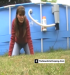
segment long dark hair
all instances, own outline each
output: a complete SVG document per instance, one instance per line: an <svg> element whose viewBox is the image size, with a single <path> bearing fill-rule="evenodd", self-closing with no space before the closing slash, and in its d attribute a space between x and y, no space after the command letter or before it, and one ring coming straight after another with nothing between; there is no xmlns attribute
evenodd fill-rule
<svg viewBox="0 0 70 75"><path fill-rule="evenodd" d="M19 22L17 16L17 14L21 13L24 17L25 15L24 19L24 22L22 23L23 31L23 38L25 36L26 30L26 19L25 12L25 8L23 6L19 6L17 9L16 13L15 24L15 33L16 31L15 36L18 37L19 35Z"/></svg>

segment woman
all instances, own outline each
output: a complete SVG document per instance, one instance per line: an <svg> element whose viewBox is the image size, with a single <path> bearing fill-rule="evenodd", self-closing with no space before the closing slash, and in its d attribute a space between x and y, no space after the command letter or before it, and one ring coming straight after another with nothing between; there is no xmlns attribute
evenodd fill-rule
<svg viewBox="0 0 70 75"><path fill-rule="evenodd" d="M24 48L25 54L34 54L32 42L31 37L30 31L29 22L25 15L25 10L23 6L19 6L17 9L16 14L16 18L13 20L12 25L11 39L10 43L9 52L9 54L8 52L9 56L19 55L20 53L20 49L23 48Z"/></svg>

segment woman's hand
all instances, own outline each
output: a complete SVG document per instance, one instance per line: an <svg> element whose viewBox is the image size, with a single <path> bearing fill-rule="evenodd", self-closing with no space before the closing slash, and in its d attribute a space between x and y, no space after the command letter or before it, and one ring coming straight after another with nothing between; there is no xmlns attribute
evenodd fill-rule
<svg viewBox="0 0 70 75"><path fill-rule="evenodd" d="M10 57L12 56L7 56Z"/></svg>

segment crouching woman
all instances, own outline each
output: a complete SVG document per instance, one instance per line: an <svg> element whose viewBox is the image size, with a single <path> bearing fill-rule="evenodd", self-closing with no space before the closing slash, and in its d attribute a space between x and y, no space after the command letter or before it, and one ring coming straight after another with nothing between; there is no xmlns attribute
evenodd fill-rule
<svg viewBox="0 0 70 75"><path fill-rule="evenodd" d="M16 11L16 16L14 20L12 22L12 26L11 37L9 49L8 55L11 56L19 55L20 53L20 49L23 48L24 48L25 54L34 54L32 42L31 37L30 31L29 22L25 15L25 8L23 6L19 6Z"/></svg>

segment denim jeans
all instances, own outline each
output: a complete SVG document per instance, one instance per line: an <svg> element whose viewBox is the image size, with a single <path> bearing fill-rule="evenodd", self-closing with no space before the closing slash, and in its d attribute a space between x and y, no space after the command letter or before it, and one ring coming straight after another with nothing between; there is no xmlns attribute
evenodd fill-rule
<svg viewBox="0 0 70 75"><path fill-rule="evenodd" d="M12 56L19 55L20 53L21 48L24 48L25 54L30 54L30 52L29 47L27 43L23 45L21 44L19 44L15 42L12 53Z"/></svg>

